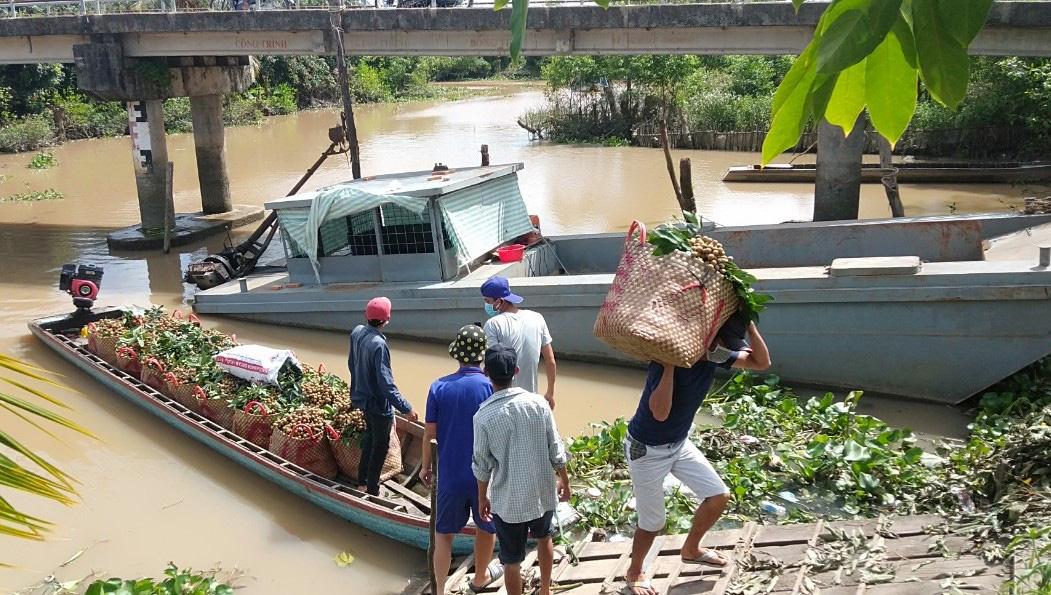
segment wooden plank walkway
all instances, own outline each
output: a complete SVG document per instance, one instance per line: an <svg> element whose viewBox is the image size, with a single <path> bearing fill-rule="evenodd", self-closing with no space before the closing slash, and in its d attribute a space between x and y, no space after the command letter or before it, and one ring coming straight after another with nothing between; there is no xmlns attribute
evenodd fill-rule
<svg viewBox="0 0 1051 595"><path fill-rule="evenodd" d="M654 587L663 594L686 595L698 594L853 595L924 595L957 590L968 593L998 593L1003 583L1012 578L1010 564L988 564L972 551L973 544L963 537L939 534L924 528L944 526L944 520L935 515L890 518L881 523L875 519L799 525L759 525L751 523L737 529L710 532L701 544L718 550L731 561L725 568L683 564L678 553L686 535L659 536L645 564ZM558 548L553 576L559 592L575 595L607 595L627 592L623 576L629 562L630 542L581 542L573 546L579 560L573 561ZM473 560L469 557L454 562L452 575L447 588L450 593L469 593L465 583L474 575ZM402 595L429 595L428 585L416 581ZM530 573L536 574L534 552L522 563L528 589ZM505 595L502 579L484 592Z"/></svg>

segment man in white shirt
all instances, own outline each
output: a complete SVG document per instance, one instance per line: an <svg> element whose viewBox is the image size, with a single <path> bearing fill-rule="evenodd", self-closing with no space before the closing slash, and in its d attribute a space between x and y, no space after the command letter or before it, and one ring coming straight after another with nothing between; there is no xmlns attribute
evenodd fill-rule
<svg viewBox="0 0 1051 595"><path fill-rule="evenodd" d="M538 369L540 358L544 358L547 381L546 393L542 393L551 408L555 407L554 390L557 369L552 346L552 338L544 317L535 311L520 309L516 306L524 300L510 291L508 279L494 275L481 286L481 292L485 301L485 309L490 318L483 326L489 345L501 344L511 347L518 355L519 374L515 377L513 386L534 393L538 393Z"/></svg>

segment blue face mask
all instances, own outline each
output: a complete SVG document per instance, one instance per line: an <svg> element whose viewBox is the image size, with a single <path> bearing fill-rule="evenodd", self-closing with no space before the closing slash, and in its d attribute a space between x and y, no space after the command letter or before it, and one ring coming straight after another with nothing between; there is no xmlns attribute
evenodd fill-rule
<svg viewBox="0 0 1051 595"><path fill-rule="evenodd" d="M495 308L493 304L486 302L484 305L486 313L491 317L498 315L499 313Z"/></svg>

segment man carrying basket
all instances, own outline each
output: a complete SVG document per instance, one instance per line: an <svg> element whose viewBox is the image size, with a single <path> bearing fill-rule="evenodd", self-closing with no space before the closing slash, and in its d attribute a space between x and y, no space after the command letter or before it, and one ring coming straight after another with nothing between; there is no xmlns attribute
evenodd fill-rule
<svg viewBox="0 0 1051 595"><path fill-rule="evenodd" d="M626 579L633 595L657 595L642 569L645 557L665 523L664 480L670 472L702 500L696 511L691 529L681 549L683 563L724 566L728 561L715 550L700 547L701 539L721 515L730 498L729 491L712 466L688 437L695 416L712 385L716 368L763 370L771 365L767 347L756 326L740 314L736 314L721 328L706 357L688 369L651 362L639 406L629 425L624 445L636 503L638 526L633 538L631 563L626 573Z"/></svg>

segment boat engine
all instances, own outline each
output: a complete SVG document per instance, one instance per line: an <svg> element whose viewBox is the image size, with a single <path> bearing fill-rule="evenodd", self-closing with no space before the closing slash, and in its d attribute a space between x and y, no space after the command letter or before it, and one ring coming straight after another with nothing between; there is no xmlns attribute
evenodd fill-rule
<svg viewBox="0 0 1051 595"><path fill-rule="evenodd" d="M87 310L92 308L100 290L103 273L103 268L95 265L88 265L64 264L60 273L59 286L60 291L68 293L73 297L73 304L79 310Z"/></svg>

